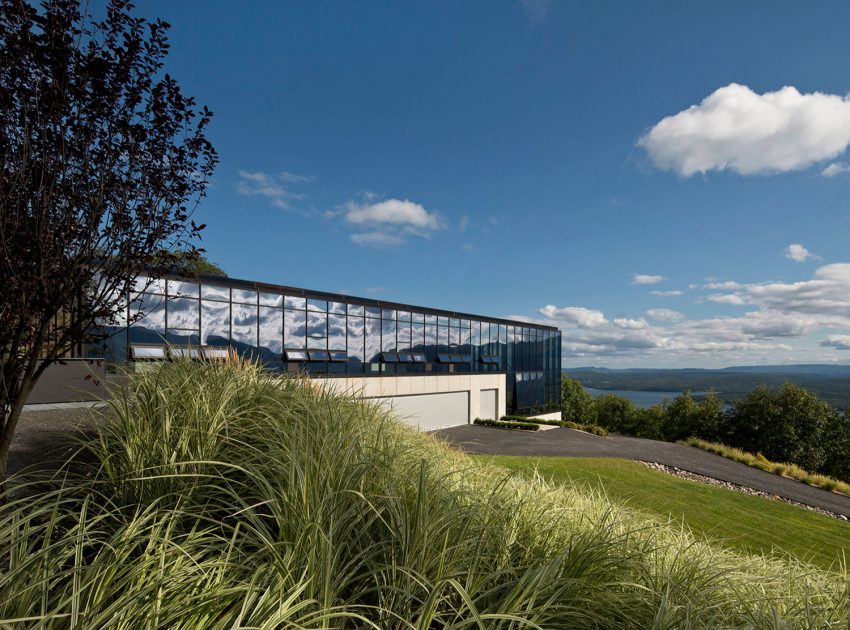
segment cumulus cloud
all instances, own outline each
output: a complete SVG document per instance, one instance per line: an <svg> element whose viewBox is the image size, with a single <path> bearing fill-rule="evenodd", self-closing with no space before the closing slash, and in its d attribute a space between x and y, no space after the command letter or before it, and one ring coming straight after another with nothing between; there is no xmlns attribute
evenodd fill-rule
<svg viewBox="0 0 850 630"><path fill-rule="evenodd" d="M765 174L797 170L840 155L850 144L850 97L817 92L801 94L795 87L787 86L776 91L759 94L744 85L732 83L715 91L700 103L660 121L639 139L638 145L644 149L655 166L663 170L671 170L685 177L714 170L730 170L743 175Z"/></svg>
<svg viewBox="0 0 850 630"><path fill-rule="evenodd" d="M573 307L571 306L559 308L553 305L548 305L538 310L541 314L548 318L557 319L574 324L580 327L591 327L600 326L608 323L603 313L597 310L580 307Z"/></svg>
<svg viewBox="0 0 850 630"><path fill-rule="evenodd" d="M686 317L681 313L671 309L647 309L646 314L651 318L660 322L675 322L683 320Z"/></svg>
<svg viewBox="0 0 850 630"><path fill-rule="evenodd" d="M841 350L850 350L850 335L830 335L820 343L820 346L825 347L829 347Z"/></svg>
<svg viewBox="0 0 850 630"><path fill-rule="evenodd" d="M811 259L816 260L820 260L820 257L812 253L802 245L797 243L795 243L790 245L785 249L784 254L786 258L802 263Z"/></svg>
<svg viewBox="0 0 850 630"><path fill-rule="evenodd" d="M314 181L315 177L308 175L301 175L288 172L282 172L271 174L260 171L255 172L238 170L239 180L236 191L241 195L248 196L258 196L266 198L274 207L286 210L292 209L293 201L304 199L304 194L295 192L291 190L292 185L304 184Z"/></svg>
<svg viewBox="0 0 850 630"><path fill-rule="evenodd" d="M715 281L704 284L702 288L706 289L715 290L736 290L742 288L742 286L740 283L733 281Z"/></svg>
<svg viewBox="0 0 850 630"><path fill-rule="evenodd" d="M710 303L746 305L748 310L738 315L690 319L680 312L668 309L649 309L645 313L649 320L642 317L620 316L610 319L600 310L577 306L559 307L550 304L538 310L543 322L558 326L563 332L565 358L569 360L607 356L612 361L632 361L642 364L653 362L687 362L691 364L730 364L736 362L822 361L831 359L827 350L850 350L850 263L836 263L819 267L808 280L796 282L770 282L739 284L734 292L713 294L704 299ZM829 333L822 341L815 341L812 336Z"/></svg>
<svg viewBox="0 0 850 630"><path fill-rule="evenodd" d="M843 174L850 173L850 165L842 162L836 162L830 164L821 171L821 175L828 178L832 178Z"/></svg>
<svg viewBox="0 0 850 630"><path fill-rule="evenodd" d="M678 290L654 290L649 293L656 297L662 298L671 297L676 297L682 295L682 291Z"/></svg>
<svg viewBox="0 0 850 630"><path fill-rule="evenodd" d="M614 325L619 328L633 330L639 330L647 328L650 325L642 318L633 319L627 318L615 318L613 321Z"/></svg>
<svg viewBox="0 0 850 630"><path fill-rule="evenodd" d="M738 293L731 294L713 294L706 297L708 301L719 304L740 305L746 304L747 302L744 296Z"/></svg>
<svg viewBox="0 0 850 630"><path fill-rule="evenodd" d="M637 285L650 285L659 283L665 281L666 277L661 275L633 274L632 279L632 284Z"/></svg>
<svg viewBox="0 0 850 630"><path fill-rule="evenodd" d="M422 205L409 200L391 199L376 201L373 195L366 195L362 201L348 201L341 210L347 224L361 228L369 228L364 232L353 233L350 238L353 242L365 246L390 247L400 245L405 242L407 236L411 235L428 238L433 232L444 228L444 224L438 213L429 211Z"/></svg>

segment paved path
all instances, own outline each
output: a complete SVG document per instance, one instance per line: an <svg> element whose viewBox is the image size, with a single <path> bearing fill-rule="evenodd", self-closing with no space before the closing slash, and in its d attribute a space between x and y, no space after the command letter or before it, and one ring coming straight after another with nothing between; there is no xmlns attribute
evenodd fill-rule
<svg viewBox="0 0 850 630"><path fill-rule="evenodd" d="M439 437L468 452L495 455L551 456L566 457L603 457L650 461L674 467L740 485L749 487L836 513L850 518L850 497L819 489L724 458L693 447L666 442L629 437L609 435L605 438L565 428L535 432L511 431L476 425L464 425L434 432Z"/></svg>

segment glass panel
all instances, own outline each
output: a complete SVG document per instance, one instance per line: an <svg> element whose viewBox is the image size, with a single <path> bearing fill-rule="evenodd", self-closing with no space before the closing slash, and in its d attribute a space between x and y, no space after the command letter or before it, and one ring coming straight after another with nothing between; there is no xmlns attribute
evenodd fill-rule
<svg viewBox="0 0 850 630"><path fill-rule="evenodd" d="M134 359L165 359L165 347L159 347L131 346L131 354Z"/></svg>
<svg viewBox="0 0 850 630"><path fill-rule="evenodd" d="M399 321L403 321L408 322L411 320L411 316L410 312L404 311L398 311L397 314L397 320Z"/></svg>
<svg viewBox="0 0 850 630"><path fill-rule="evenodd" d="M315 312L319 312L323 313L327 312L328 303L325 300L313 299L312 298L307 300L307 310Z"/></svg>
<svg viewBox="0 0 850 630"><path fill-rule="evenodd" d="M327 349L327 314L321 313L307 310L307 348L323 349Z"/></svg>
<svg viewBox="0 0 850 630"><path fill-rule="evenodd" d="M245 290L232 288L232 301L247 304L255 305L258 301L258 292L255 290Z"/></svg>
<svg viewBox="0 0 850 630"><path fill-rule="evenodd" d="M363 305L352 304L348 304L348 315L353 316L363 316L365 309Z"/></svg>
<svg viewBox="0 0 850 630"><path fill-rule="evenodd" d="M425 363L427 360L426 355L423 353L413 353L413 360L416 362L421 363Z"/></svg>
<svg viewBox="0 0 850 630"><path fill-rule="evenodd" d="M261 357L268 360L280 360L283 344L283 311L276 308L260 307L259 311L260 315L259 326L259 347Z"/></svg>
<svg viewBox="0 0 850 630"><path fill-rule="evenodd" d="M376 307L366 307L365 311L366 317L381 318L381 309Z"/></svg>
<svg viewBox="0 0 850 630"><path fill-rule="evenodd" d="M306 348L306 313L302 311L284 310L284 339L285 347L290 348Z"/></svg>
<svg viewBox="0 0 850 630"><path fill-rule="evenodd" d="M335 351L329 353L331 361L340 362L344 362L348 360L348 357L345 351Z"/></svg>
<svg viewBox="0 0 850 630"><path fill-rule="evenodd" d="M222 301L230 301L230 291L229 287L225 287L213 285L207 285L205 284L201 286L201 295L203 299Z"/></svg>
<svg viewBox="0 0 850 630"><path fill-rule="evenodd" d="M389 320L382 320L382 350L386 351L390 350L394 350L397 348L396 335L396 322Z"/></svg>
<svg viewBox="0 0 850 630"><path fill-rule="evenodd" d="M199 297L199 284L196 282L169 280L167 284L168 293L170 296L187 297Z"/></svg>
<svg viewBox="0 0 850 630"><path fill-rule="evenodd" d="M345 316L335 315L328 315L328 348L332 350L346 350L346 320Z"/></svg>
<svg viewBox="0 0 850 630"><path fill-rule="evenodd" d="M197 359L201 358L201 352L199 348L175 347L170 348L170 354L174 357Z"/></svg>
<svg viewBox="0 0 850 630"><path fill-rule="evenodd" d="M307 361L307 355L306 351L300 350L286 350L285 353L286 359L289 361Z"/></svg>
<svg viewBox="0 0 850 630"><path fill-rule="evenodd" d="M395 352L390 351L386 351L382 353L382 361L390 363L397 363L399 360L399 355Z"/></svg>
<svg viewBox="0 0 850 630"><path fill-rule="evenodd" d="M330 358L329 354L326 350L320 349L309 349L308 352L308 356L310 361L328 361Z"/></svg>
<svg viewBox="0 0 850 630"><path fill-rule="evenodd" d="M130 310L132 323L130 327L130 341L153 343L162 343L165 332L165 297L158 295L142 294L131 305Z"/></svg>
<svg viewBox="0 0 850 630"><path fill-rule="evenodd" d="M250 351L256 348L257 344L258 327L257 316L257 307L248 305L234 303L232 306L231 317L231 339L234 346L238 351Z"/></svg>
<svg viewBox="0 0 850 630"><path fill-rule="evenodd" d="M425 321L425 315L422 313L415 313L415 311L412 315L412 321L415 323L424 323Z"/></svg>
<svg viewBox="0 0 850 630"><path fill-rule="evenodd" d="M328 304L328 311L331 313L342 314L346 314L346 305L345 303L329 301Z"/></svg>
<svg viewBox="0 0 850 630"><path fill-rule="evenodd" d="M286 309L306 310L306 298L286 295L284 298L284 305Z"/></svg>
<svg viewBox="0 0 850 630"><path fill-rule="evenodd" d="M259 295L259 301L260 305L267 306L282 308L283 304L283 294L262 292Z"/></svg>
<svg viewBox="0 0 850 630"><path fill-rule="evenodd" d="M200 341L199 334L197 329L185 330L169 328L166 335L166 340L171 344L178 347L195 346L199 345Z"/></svg>
<svg viewBox="0 0 850 630"><path fill-rule="evenodd" d="M447 349L449 341L449 327L441 325L437 327L437 343L438 349L443 350Z"/></svg>
<svg viewBox="0 0 850 630"><path fill-rule="evenodd" d="M430 363L436 360L437 346L437 326L425 324L425 345L424 350Z"/></svg>
<svg viewBox="0 0 850 630"><path fill-rule="evenodd" d="M433 315L425 315L425 323L428 324L437 324L437 316Z"/></svg>
<svg viewBox="0 0 850 630"><path fill-rule="evenodd" d="M457 347L460 343L460 328L449 328L449 343L450 347Z"/></svg>
<svg viewBox="0 0 850 630"><path fill-rule="evenodd" d="M228 345L230 338L230 304L225 302L202 300L201 305L201 345Z"/></svg>
<svg viewBox="0 0 850 630"><path fill-rule="evenodd" d="M413 362L413 355L409 352L400 352L398 353L399 361L402 362Z"/></svg>
<svg viewBox="0 0 850 630"><path fill-rule="evenodd" d="M393 309L382 309L381 314L382 312L381 316L383 319L387 319L392 320L396 319L396 311Z"/></svg>
<svg viewBox="0 0 850 630"><path fill-rule="evenodd" d="M424 334L425 328L424 324L417 324L413 323L412 328L411 349L415 349L422 350L424 346Z"/></svg>
<svg viewBox="0 0 850 630"><path fill-rule="evenodd" d="M446 353L438 353L437 356L438 360L442 363L450 363L451 359L450 354Z"/></svg>
<svg viewBox="0 0 850 630"><path fill-rule="evenodd" d="M347 322L347 351L351 361L361 363L365 361L364 338L364 321L362 317L348 317Z"/></svg>
<svg viewBox="0 0 850 630"><path fill-rule="evenodd" d="M161 295L166 293L166 279L156 279L145 276L138 276L135 281L133 288L135 292L141 292L157 294Z"/></svg>
<svg viewBox="0 0 850 630"><path fill-rule="evenodd" d="M197 299L187 298L168 298L167 319L168 328L191 329L198 330L200 325L199 302Z"/></svg>
<svg viewBox="0 0 850 630"><path fill-rule="evenodd" d="M368 318L365 321L365 335L366 361L372 363L378 362L381 349L380 329L380 320Z"/></svg>
<svg viewBox="0 0 850 630"><path fill-rule="evenodd" d="M402 350L409 350L411 346L411 324L408 322L403 322L399 321L397 325L397 338L398 348Z"/></svg>

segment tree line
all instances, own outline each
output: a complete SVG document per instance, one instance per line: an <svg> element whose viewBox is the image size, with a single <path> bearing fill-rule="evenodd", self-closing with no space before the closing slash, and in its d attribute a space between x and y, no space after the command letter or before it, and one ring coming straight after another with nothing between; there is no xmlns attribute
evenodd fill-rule
<svg viewBox="0 0 850 630"><path fill-rule="evenodd" d="M694 437L721 443L753 453L760 453L770 460L795 464L807 470L850 481L850 416L798 385L787 382L776 388L760 385L725 408L722 400L712 390L704 397L695 400L687 389L680 396L648 408L641 408L622 396L607 394L594 399L578 381L565 377L562 381L561 396L564 420L596 424L612 432L644 438L673 441Z"/></svg>

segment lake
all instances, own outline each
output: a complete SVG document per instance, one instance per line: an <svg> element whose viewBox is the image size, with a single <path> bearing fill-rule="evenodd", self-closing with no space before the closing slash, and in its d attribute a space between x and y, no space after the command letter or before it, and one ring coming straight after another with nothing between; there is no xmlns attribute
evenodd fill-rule
<svg viewBox="0 0 850 630"><path fill-rule="evenodd" d="M682 391L645 391L623 390L604 390L588 387L583 388L595 398L607 394L613 394L624 397L636 405L643 408L648 408L660 403L665 399L670 400L682 394ZM693 396L697 397L705 394L705 392L692 392Z"/></svg>

